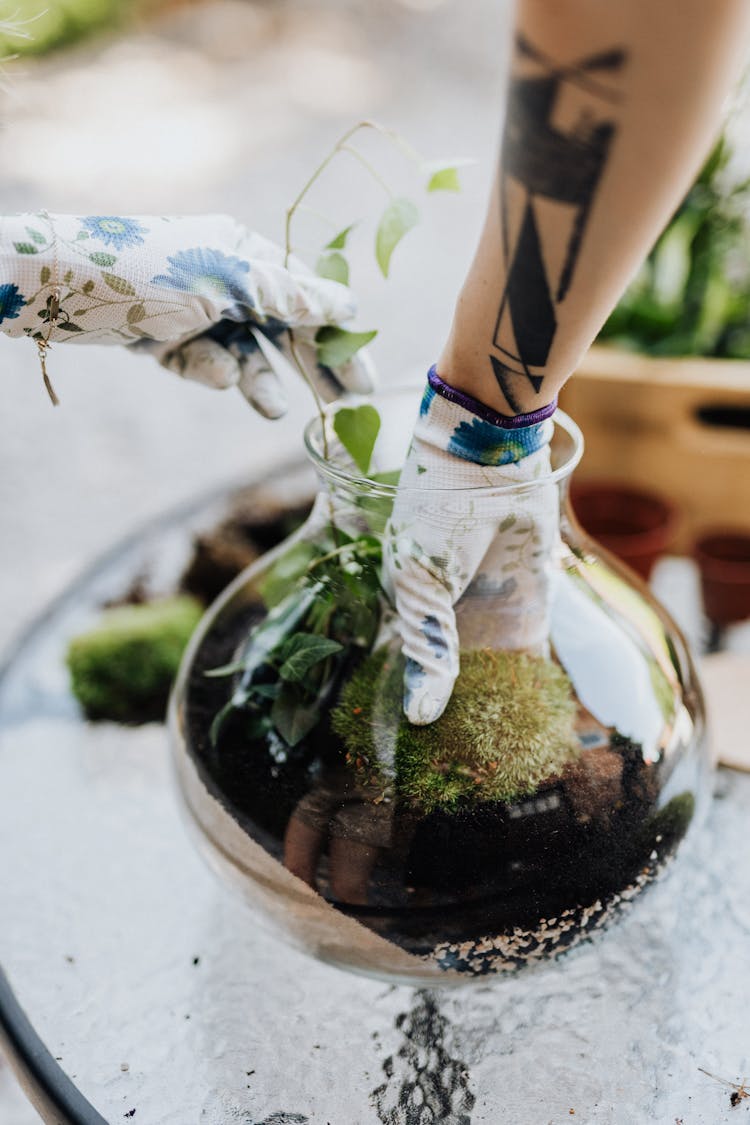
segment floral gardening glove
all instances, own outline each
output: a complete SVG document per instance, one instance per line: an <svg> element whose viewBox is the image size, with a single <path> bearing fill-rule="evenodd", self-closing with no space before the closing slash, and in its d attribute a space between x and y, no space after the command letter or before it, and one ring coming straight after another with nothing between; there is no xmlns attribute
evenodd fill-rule
<svg viewBox="0 0 750 1125"><path fill-rule="evenodd" d="M548 641L551 557L559 536L558 492L553 482L530 485L550 472L549 442L553 428L551 419L556 403L530 414L508 418L442 382L433 366L429 375L411 445L401 477L387 536L385 572L395 602L406 665L404 680L404 713L412 723L423 725L438 719L448 703L459 671L459 630L470 647L488 647L546 652Z"/></svg>
<svg viewBox="0 0 750 1125"><path fill-rule="evenodd" d="M287 395L267 356L276 354L265 339L290 358L290 329L294 330L295 349L322 396L329 401L345 391L369 392L374 384L368 358L360 354L334 370L318 364L314 339L320 327L348 321L356 312L352 291L338 283L318 278L295 258L284 266L284 250L226 216L140 217L49 215L44 212L0 217L0 329L12 337L28 336L38 341L130 345L154 355L162 365L183 376L219 389L237 385L247 400L265 417L276 418L287 410ZM262 333L261 347L252 329Z"/></svg>

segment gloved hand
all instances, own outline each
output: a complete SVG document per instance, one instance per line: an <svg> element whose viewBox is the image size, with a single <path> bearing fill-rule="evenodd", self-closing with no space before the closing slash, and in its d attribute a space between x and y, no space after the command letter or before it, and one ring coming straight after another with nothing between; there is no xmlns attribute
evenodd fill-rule
<svg viewBox="0 0 750 1125"><path fill-rule="evenodd" d="M555 403L533 413L508 419L444 383L433 368L430 372L386 535L385 577L396 606L406 665L404 681L404 712L412 723L423 725L435 721L446 707L459 671L459 634L454 606L462 598L458 611L464 647L487 647L545 652L548 645L551 557L560 531L557 489L553 482L530 485L550 472L549 444Z"/></svg>
<svg viewBox="0 0 750 1125"><path fill-rule="evenodd" d="M367 357L361 354L335 370L318 365L313 341L320 326L341 324L356 314L354 299L348 287L317 277L295 258L284 268L284 250L226 216L140 217L50 215L43 213L0 217L0 329L11 336L69 342L130 345L155 355L161 364L183 376L220 389L236 384L250 403L265 417L278 417L286 411L288 396L252 331L253 327L290 359L289 330L293 328L296 349L322 397L329 401L345 391L368 393L373 387L373 374ZM56 295L60 303L57 318L50 303Z"/></svg>

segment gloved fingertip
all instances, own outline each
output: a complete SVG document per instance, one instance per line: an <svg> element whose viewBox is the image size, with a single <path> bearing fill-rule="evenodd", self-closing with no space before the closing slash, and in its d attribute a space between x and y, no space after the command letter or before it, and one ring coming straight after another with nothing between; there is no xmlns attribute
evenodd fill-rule
<svg viewBox="0 0 750 1125"><path fill-rule="evenodd" d="M285 415L288 409L288 400L282 385L275 373L268 369L263 369L254 371L242 370L239 381L239 390L254 409L264 417L270 420L275 420Z"/></svg>
<svg viewBox="0 0 750 1125"><path fill-rule="evenodd" d="M421 726L431 724L441 717L444 712L448 702L448 698L437 698L426 692L415 694L405 692L403 708L405 716L411 724Z"/></svg>
<svg viewBox="0 0 750 1125"><path fill-rule="evenodd" d="M187 343L169 356L164 365L185 378L219 390L228 388L237 384L240 374L238 364L234 357L223 347L209 338L198 338Z"/></svg>
<svg viewBox="0 0 750 1125"><path fill-rule="evenodd" d="M449 701L455 677L450 677L450 682L446 682L445 677L440 676L440 682L436 683L434 677L429 676L424 667L416 660L408 658L405 665L403 704L404 714L413 725L428 725L438 719L443 713Z"/></svg>
<svg viewBox="0 0 750 1125"><path fill-rule="evenodd" d="M355 355L347 364L336 370L336 375L346 390L352 393L365 394L370 394L377 388L379 381L376 367L370 353L364 350Z"/></svg>

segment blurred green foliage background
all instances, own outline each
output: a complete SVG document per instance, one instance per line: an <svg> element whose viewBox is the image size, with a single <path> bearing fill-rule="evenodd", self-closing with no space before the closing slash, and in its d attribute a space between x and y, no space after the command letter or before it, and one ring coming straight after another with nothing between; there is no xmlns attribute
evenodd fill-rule
<svg viewBox="0 0 750 1125"><path fill-rule="evenodd" d="M692 187L656 243L643 266L602 330L599 338L634 351L663 356L695 355L750 359L750 179L735 180L731 174L731 146L724 137L717 144Z"/></svg>
<svg viewBox="0 0 750 1125"><path fill-rule="evenodd" d="M92 32L121 24L138 5L138 0L4 0L0 0L0 57L15 55L39 55L76 42Z"/></svg>

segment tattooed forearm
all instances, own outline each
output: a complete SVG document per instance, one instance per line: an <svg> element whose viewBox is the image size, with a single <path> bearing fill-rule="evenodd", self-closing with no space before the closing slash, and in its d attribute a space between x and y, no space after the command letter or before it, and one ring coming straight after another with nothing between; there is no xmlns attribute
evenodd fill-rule
<svg viewBox="0 0 750 1125"><path fill-rule="evenodd" d="M489 359L498 384L512 410L520 411L519 390L529 385L539 394L558 324L557 311L569 291L593 201L616 130L617 107L621 94L617 84L626 61L626 51L612 49L566 63L555 60L519 35L517 43L501 152L500 179L501 231L505 278ZM565 225L565 237L560 242L561 223ZM547 226L555 235L544 233Z"/></svg>

